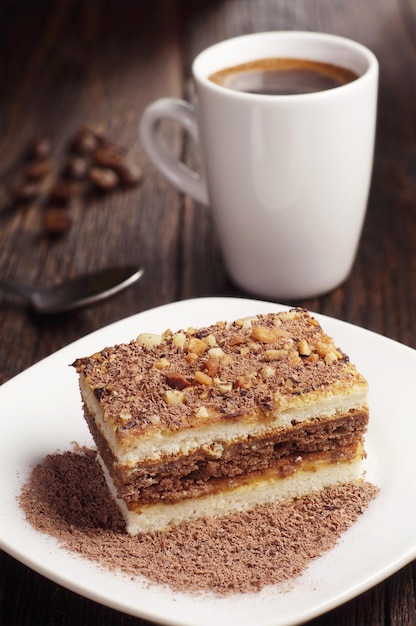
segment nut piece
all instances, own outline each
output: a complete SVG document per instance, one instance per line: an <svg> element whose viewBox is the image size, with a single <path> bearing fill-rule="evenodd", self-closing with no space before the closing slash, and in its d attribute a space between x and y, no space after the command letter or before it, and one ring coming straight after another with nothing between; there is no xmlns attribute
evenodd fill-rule
<svg viewBox="0 0 416 626"><path fill-rule="evenodd" d="M174 372L175 373L166 374L166 381L170 387L181 390L191 385L191 381L188 380L183 374Z"/></svg>
<svg viewBox="0 0 416 626"><path fill-rule="evenodd" d="M337 355L333 352L329 352L325 355L324 359L327 364L330 365L334 363L338 360L337 357Z"/></svg>
<svg viewBox="0 0 416 626"><path fill-rule="evenodd" d="M205 406L201 406L195 413L196 417L201 418L205 418L209 416L209 413L206 407Z"/></svg>
<svg viewBox="0 0 416 626"><path fill-rule="evenodd" d="M155 367L158 369L163 369L167 368L170 364L170 361L166 358L161 358L155 363Z"/></svg>
<svg viewBox="0 0 416 626"><path fill-rule="evenodd" d="M219 358L223 357L225 353L224 352L221 347L213 347L208 350L208 355L211 357L215 357Z"/></svg>
<svg viewBox="0 0 416 626"><path fill-rule="evenodd" d="M208 386L209 386L213 383L211 376L208 375L203 372L199 371L196 371L194 376L196 381L201 384Z"/></svg>
<svg viewBox="0 0 416 626"><path fill-rule="evenodd" d="M246 375L241 375L243 376L238 376L235 381L235 387L247 390L248 389L252 387L253 383L253 381L251 377Z"/></svg>
<svg viewBox="0 0 416 626"><path fill-rule="evenodd" d="M185 333L181 332L176 332L172 337L172 342L175 346L179 348L183 348L185 345L186 341L186 337Z"/></svg>
<svg viewBox="0 0 416 626"><path fill-rule="evenodd" d="M265 378L271 378L276 375L276 369L269 365L266 365L260 369L260 374Z"/></svg>
<svg viewBox="0 0 416 626"><path fill-rule="evenodd" d="M221 379L215 378L213 382L214 382L215 386L217 389L221 394L225 394L231 392L233 387L232 383L225 383L220 380Z"/></svg>
<svg viewBox="0 0 416 626"><path fill-rule="evenodd" d="M208 376L212 377L216 375L218 373L220 361L218 356L216 356L210 355L203 365L204 369L205 369Z"/></svg>
<svg viewBox="0 0 416 626"><path fill-rule="evenodd" d="M160 344L162 340L162 335L158 334L148 333L140 333L136 339L136 342L140 345L151 348Z"/></svg>
<svg viewBox="0 0 416 626"><path fill-rule="evenodd" d="M187 347L187 351L194 354L199 355L203 354L206 351L207 347L206 343L200 339L196 338L197 337L192 337L189 341Z"/></svg>
<svg viewBox="0 0 416 626"><path fill-rule="evenodd" d="M264 353L264 358L268 361L270 361L280 359L288 356L288 350L284 349L269 349L271 350L266 350Z"/></svg>
<svg viewBox="0 0 416 626"><path fill-rule="evenodd" d="M177 405L183 403L185 395L183 391L177 390L167 390L164 394L163 399L167 405Z"/></svg>
<svg viewBox="0 0 416 626"><path fill-rule="evenodd" d="M286 330L282 328L278 325L276 325L273 329L273 333L276 339L277 338L286 338L290 336L290 333Z"/></svg>
<svg viewBox="0 0 416 626"><path fill-rule="evenodd" d="M276 337L274 333L270 328L263 326L256 326L251 334L251 338L255 341L259 341L265 343L273 343L276 341Z"/></svg>
<svg viewBox="0 0 416 626"><path fill-rule="evenodd" d="M309 356L312 352L312 350L307 341L303 339L299 342L298 347L298 351L301 356Z"/></svg>

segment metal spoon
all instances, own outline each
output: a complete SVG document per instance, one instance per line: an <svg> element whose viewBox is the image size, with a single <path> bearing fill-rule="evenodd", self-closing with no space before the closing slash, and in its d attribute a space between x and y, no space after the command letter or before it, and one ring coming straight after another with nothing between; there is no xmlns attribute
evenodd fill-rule
<svg viewBox="0 0 416 626"><path fill-rule="evenodd" d="M124 266L104 269L91 274L82 275L61 284L47 288L39 288L27 285L15 284L0 279L0 288L19 295L26 299L36 312L44 314L59 313L81 307L102 300L117 293L131 285L140 279L144 273L144 269L131 266Z"/></svg>

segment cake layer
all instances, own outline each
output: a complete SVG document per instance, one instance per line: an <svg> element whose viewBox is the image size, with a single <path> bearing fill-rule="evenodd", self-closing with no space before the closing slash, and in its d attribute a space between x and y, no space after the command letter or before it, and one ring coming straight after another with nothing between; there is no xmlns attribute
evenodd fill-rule
<svg viewBox="0 0 416 626"><path fill-rule="evenodd" d="M181 499L197 497L202 494L213 493L253 474L257 476L272 468L275 474L282 477L297 471L302 461L316 461L323 458L329 462L345 461L355 457L358 448L362 446L363 437L367 424L367 414L354 411L336 416L331 420L315 421L296 425L287 430L282 430L257 438L250 436L237 443L228 444L223 441L215 441L210 447L200 448L186 456L165 459L157 463L142 463L133 468L118 463L94 419L85 406L84 414L101 456L107 467L120 496L128 505L135 503L176 502Z"/></svg>
<svg viewBox="0 0 416 626"><path fill-rule="evenodd" d="M125 519L127 532L132 535L166 529L189 519L203 518L209 516L223 516L233 513L247 511L258 505L284 502L314 492L318 492L328 486L342 484L360 479L362 470L362 451L358 450L355 460L328 464L324 460L320 463L314 463L314 471L310 471L306 464L304 472L300 470L284 479L274 476L267 475L247 484L198 498L185 500L172 504L165 504L161 503L128 508L125 502L120 498L103 460L99 457L110 492L117 503Z"/></svg>

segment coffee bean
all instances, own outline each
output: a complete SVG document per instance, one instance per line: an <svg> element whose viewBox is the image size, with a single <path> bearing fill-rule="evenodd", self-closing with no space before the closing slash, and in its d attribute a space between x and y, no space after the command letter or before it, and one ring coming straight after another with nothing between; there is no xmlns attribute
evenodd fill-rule
<svg viewBox="0 0 416 626"><path fill-rule="evenodd" d="M118 186L119 178L117 174L114 170L107 168L94 166L89 169L88 173L88 177L91 182L98 188L102 190L109 190L114 189Z"/></svg>
<svg viewBox="0 0 416 626"><path fill-rule="evenodd" d="M61 207L49 207L44 211L43 222L43 229L47 234L55 236L60 236L66 233L71 229L72 221L68 211Z"/></svg>
<svg viewBox="0 0 416 626"><path fill-rule="evenodd" d="M17 183L11 186L10 191L16 201L27 201L34 200L40 193L39 187L36 183L27 181L28 182Z"/></svg>
<svg viewBox="0 0 416 626"><path fill-rule="evenodd" d="M68 159L64 169L64 174L68 177L74 179L81 179L85 177L87 172L88 164L84 157L73 156Z"/></svg>
<svg viewBox="0 0 416 626"><path fill-rule="evenodd" d="M43 159L49 156L51 152L51 143L47 138L43 137L38 137L33 143L30 148L29 153L29 157L37 159Z"/></svg>
<svg viewBox="0 0 416 626"><path fill-rule="evenodd" d="M97 146L99 142L97 136L91 128L87 127L82 127L75 136L72 143L72 148L74 152L85 155L93 153Z"/></svg>
<svg viewBox="0 0 416 626"><path fill-rule="evenodd" d="M106 143L99 146L94 152L92 156L95 164L105 167L109 167L115 169L117 169L123 165L125 156L125 150L119 146L115 144Z"/></svg>
<svg viewBox="0 0 416 626"><path fill-rule="evenodd" d="M80 190L80 185L72 181L58 180L51 189L49 193L50 198L55 201L65 201L69 200L79 194Z"/></svg>
<svg viewBox="0 0 416 626"><path fill-rule="evenodd" d="M143 175L141 168L135 165L131 164L124 163L123 165L117 168L117 173L118 173L121 184L128 186L133 186L138 184L142 181Z"/></svg>
<svg viewBox="0 0 416 626"><path fill-rule="evenodd" d="M35 180L43 178L51 172L53 167L53 162L49 159L43 159L32 162L26 167L25 172L27 178Z"/></svg>

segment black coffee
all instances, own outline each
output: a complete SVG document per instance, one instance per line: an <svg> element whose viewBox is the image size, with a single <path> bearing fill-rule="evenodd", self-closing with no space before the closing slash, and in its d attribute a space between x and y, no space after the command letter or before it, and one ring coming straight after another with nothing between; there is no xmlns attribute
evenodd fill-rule
<svg viewBox="0 0 416 626"><path fill-rule="evenodd" d="M312 93L332 89L353 81L358 78L357 74L346 68L331 64L301 59L287 58L265 58L224 69L209 76L210 81L233 90L249 93L267 95L288 95Z"/></svg>

